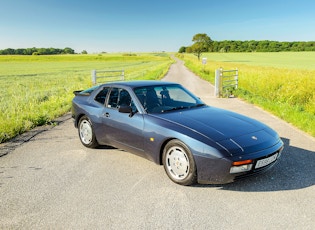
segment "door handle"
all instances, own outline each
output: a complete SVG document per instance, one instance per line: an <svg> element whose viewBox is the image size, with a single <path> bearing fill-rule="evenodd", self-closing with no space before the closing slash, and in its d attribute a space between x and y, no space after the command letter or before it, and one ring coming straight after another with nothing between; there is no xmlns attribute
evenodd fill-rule
<svg viewBox="0 0 315 230"><path fill-rule="evenodd" d="M110 115L107 111L104 115L106 117L110 117Z"/></svg>

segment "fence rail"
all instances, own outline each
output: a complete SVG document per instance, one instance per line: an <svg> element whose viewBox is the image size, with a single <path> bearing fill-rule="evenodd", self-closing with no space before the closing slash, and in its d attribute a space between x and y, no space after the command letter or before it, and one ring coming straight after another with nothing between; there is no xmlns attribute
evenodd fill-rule
<svg viewBox="0 0 315 230"><path fill-rule="evenodd" d="M92 81L93 85L109 82L118 81L124 81L125 77L125 74L124 70L114 70L110 71L96 70L92 70Z"/></svg>
<svg viewBox="0 0 315 230"><path fill-rule="evenodd" d="M215 96L218 97L229 97L233 94L231 93L238 88L238 69L230 70L223 70L223 68L219 68L221 69L217 69L215 75Z"/></svg>

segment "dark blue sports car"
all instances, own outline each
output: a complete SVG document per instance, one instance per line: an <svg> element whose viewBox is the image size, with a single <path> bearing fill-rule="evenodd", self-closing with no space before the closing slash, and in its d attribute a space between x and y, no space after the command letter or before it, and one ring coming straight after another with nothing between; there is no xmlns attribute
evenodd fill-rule
<svg viewBox="0 0 315 230"><path fill-rule="evenodd" d="M265 171L275 165L281 154L283 147L283 143L276 132L262 123L239 114L206 105L197 97L179 84L159 81L131 81L129 82L118 82L99 85L83 91L76 91L72 104L72 114L75 126L78 130L80 140L84 146L94 148L100 145L108 145L128 151L163 165L168 176L173 181L182 185L190 185L196 183L207 183L220 184L232 182L237 179Z"/></svg>

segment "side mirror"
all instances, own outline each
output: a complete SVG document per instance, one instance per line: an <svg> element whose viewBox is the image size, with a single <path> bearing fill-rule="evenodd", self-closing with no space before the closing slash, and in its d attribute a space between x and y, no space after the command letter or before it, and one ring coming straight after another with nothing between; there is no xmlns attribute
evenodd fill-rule
<svg viewBox="0 0 315 230"><path fill-rule="evenodd" d="M132 108L129 106L120 106L118 110L119 112L124 113L131 113L132 112Z"/></svg>
<svg viewBox="0 0 315 230"><path fill-rule="evenodd" d="M134 114L132 110L132 107L128 106L123 106L125 105L121 106L120 106L118 110L120 113L129 113L129 117L132 117Z"/></svg>

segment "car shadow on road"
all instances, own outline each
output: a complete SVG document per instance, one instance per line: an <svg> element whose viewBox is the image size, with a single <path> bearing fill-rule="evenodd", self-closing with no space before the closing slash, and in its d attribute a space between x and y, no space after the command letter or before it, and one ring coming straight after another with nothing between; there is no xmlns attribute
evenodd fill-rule
<svg viewBox="0 0 315 230"><path fill-rule="evenodd" d="M116 148L111 146L105 145L100 145L95 148L97 149L107 149L105 150L118 149Z"/></svg>
<svg viewBox="0 0 315 230"><path fill-rule="evenodd" d="M290 145L290 139L282 138L285 148L280 159L278 164L266 173L244 179L229 184L217 186L224 190L240 191L249 192L269 192L273 191L294 190L306 188L315 185L315 152L295 147Z"/></svg>

